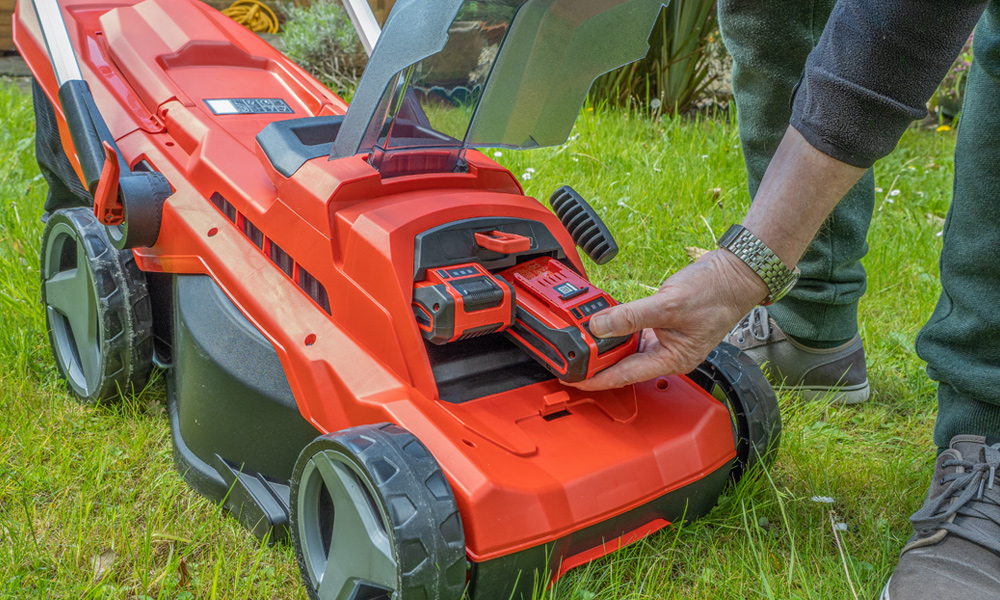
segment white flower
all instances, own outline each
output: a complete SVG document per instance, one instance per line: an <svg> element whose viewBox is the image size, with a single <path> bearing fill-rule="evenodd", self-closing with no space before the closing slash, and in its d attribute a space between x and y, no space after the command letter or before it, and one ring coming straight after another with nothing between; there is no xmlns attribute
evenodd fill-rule
<svg viewBox="0 0 1000 600"><path fill-rule="evenodd" d="M576 157L572 157L572 161L575 162L579 162L579 159Z"/></svg>
<svg viewBox="0 0 1000 600"><path fill-rule="evenodd" d="M896 189L894 189L888 194L891 196L897 196L900 194L900 190Z"/></svg>
<svg viewBox="0 0 1000 600"><path fill-rule="evenodd" d="M493 155L494 157L499 158L503 156L503 153L500 151L498 150L493 153Z"/></svg>
<svg viewBox="0 0 1000 600"><path fill-rule="evenodd" d="M818 503L825 503L830 504L834 503L834 498L827 496L811 496L811 501Z"/></svg>
<svg viewBox="0 0 1000 600"><path fill-rule="evenodd" d="M935 235L938 237L942 237L943 235L943 231L944 230L940 231Z"/></svg>
<svg viewBox="0 0 1000 600"><path fill-rule="evenodd" d="M875 192L877 193L881 193L883 190L883 188L879 187L875 187Z"/></svg>
<svg viewBox="0 0 1000 600"><path fill-rule="evenodd" d="M662 101L658 98L654 98L650 103L650 107L655 110L660 108L662 105Z"/></svg>
<svg viewBox="0 0 1000 600"><path fill-rule="evenodd" d="M704 160L708 158L710 156L708 155L701 155L701 159Z"/></svg>
<svg viewBox="0 0 1000 600"><path fill-rule="evenodd" d="M530 167L529 166L526 170L527 173L535 173L536 171L534 168Z"/></svg>
<svg viewBox="0 0 1000 600"><path fill-rule="evenodd" d="M895 201L890 198L887 198L886 201L887 203L891 204L895 203L893 202Z"/></svg>
<svg viewBox="0 0 1000 600"><path fill-rule="evenodd" d="M523 181L527 181L531 179L532 177L531 173L527 172L524 172L521 177Z"/></svg>

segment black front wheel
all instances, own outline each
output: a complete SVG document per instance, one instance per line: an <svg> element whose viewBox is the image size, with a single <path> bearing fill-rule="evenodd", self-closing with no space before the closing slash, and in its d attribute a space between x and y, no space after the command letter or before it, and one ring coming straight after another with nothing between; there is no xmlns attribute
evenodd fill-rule
<svg viewBox="0 0 1000 600"><path fill-rule="evenodd" d="M394 424L360 426L319 437L301 452L291 479L290 524L291 536L302 577L311 600L409 600L424 599L459 600L465 589L467 569L464 532L453 493L434 457L416 437Z"/></svg>
<svg viewBox="0 0 1000 600"><path fill-rule="evenodd" d="M49 217L43 234L41 261L42 294L50 343L58 370L67 382L68 389L86 404L117 401L123 393L141 390L148 379L152 366L153 339L151 305L143 273L138 269L132 251L117 251L109 241L105 228L86 207L55 210Z"/></svg>
<svg viewBox="0 0 1000 600"><path fill-rule="evenodd" d="M737 455L731 474L733 484L737 482L758 463L771 464L779 444L782 425L777 398L771 386L756 363L730 344L722 343L713 350L702 364L688 375L691 380L704 389L728 408L731 416Z"/></svg>

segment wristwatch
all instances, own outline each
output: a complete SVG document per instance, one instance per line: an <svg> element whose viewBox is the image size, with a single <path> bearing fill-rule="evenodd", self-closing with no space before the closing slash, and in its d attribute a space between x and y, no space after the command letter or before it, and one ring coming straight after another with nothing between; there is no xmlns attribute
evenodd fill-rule
<svg viewBox="0 0 1000 600"><path fill-rule="evenodd" d="M792 289L798 280L800 273L800 268L790 269L775 255L773 251L742 225L733 224L719 240L719 247L730 251L757 273L768 287L769 294L761 304L766 306L780 299Z"/></svg>

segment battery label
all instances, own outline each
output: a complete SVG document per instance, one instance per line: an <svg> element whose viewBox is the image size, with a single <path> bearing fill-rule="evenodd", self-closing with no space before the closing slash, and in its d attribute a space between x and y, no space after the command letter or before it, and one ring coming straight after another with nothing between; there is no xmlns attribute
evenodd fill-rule
<svg viewBox="0 0 1000 600"><path fill-rule="evenodd" d="M588 287L579 288L571 283L568 282L558 285L553 288L559 295L561 300L567 300L585 293L588 291Z"/></svg>
<svg viewBox="0 0 1000 600"><path fill-rule="evenodd" d="M215 115L256 114L280 114L295 113L283 99L277 98L231 98L229 99L206 99L205 103Z"/></svg>

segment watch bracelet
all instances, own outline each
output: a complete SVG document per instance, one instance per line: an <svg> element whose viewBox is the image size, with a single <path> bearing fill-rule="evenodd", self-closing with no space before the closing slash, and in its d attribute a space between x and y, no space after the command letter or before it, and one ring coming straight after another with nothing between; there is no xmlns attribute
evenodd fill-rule
<svg viewBox="0 0 1000 600"><path fill-rule="evenodd" d="M722 246L731 252L751 268L763 281L768 288L768 296L762 304L768 304L779 298L786 289L790 281L796 279L798 274L798 269L788 269L780 259L770 248L749 231L740 226L741 230L732 241Z"/></svg>

